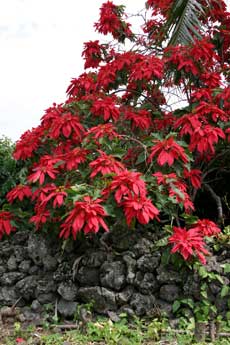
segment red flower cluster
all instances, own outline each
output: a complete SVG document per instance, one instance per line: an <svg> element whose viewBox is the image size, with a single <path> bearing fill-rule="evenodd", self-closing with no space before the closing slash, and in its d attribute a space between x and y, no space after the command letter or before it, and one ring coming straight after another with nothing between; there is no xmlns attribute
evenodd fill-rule
<svg viewBox="0 0 230 345"><path fill-rule="evenodd" d="M194 228L187 230L183 228L175 227L173 227L174 234L169 238L169 243L173 244L174 245L171 251L173 253L178 252L182 255L185 260L189 260L192 256L196 256L200 261L202 264L206 264L206 260L204 255L209 255L209 253L205 248L205 242L204 244L203 238L199 230L198 230Z"/></svg>
<svg viewBox="0 0 230 345"><path fill-rule="evenodd" d="M105 2L100 9L100 17L99 22L94 24L94 25L98 32L103 34L105 35L109 33L111 33L115 39L122 41L124 40L124 37L128 37L128 38L132 37L132 33L130 29L130 24L122 20L122 16L124 11L122 6L117 6L115 5L110 1Z"/></svg>
<svg viewBox="0 0 230 345"><path fill-rule="evenodd" d="M102 99L97 99L95 100L91 109L91 112L96 116L103 117L104 121L107 121L111 119L115 122L119 119L120 113L119 109L115 102L116 98L114 97L105 97Z"/></svg>
<svg viewBox="0 0 230 345"><path fill-rule="evenodd" d="M123 164L115 159L112 155L108 155L102 151L100 150L97 151L100 153L100 157L93 161L89 164L90 168L93 170L90 176L91 178L95 177L98 173L101 173L102 175L114 173L118 173L121 171L125 170L125 168Z"/></svg>
<svg viewBox="0 0 230 345"><path fill-rule="evenodd" d="M30 187L25 185L17 185L17 186L13 188L10 192L8 192L6 197L9 203L13 203L15 199L19 199L19 201L21 201L26 197L28 198L32 196L32 192Z"/></svg>
<svg viewBox="0 0 230 345"><path fill-rule="evenodd" d="M11 221L13 217L11 213L7 211L0 211L0 239L2 238L4 234L5 234L9 235L13 230L14 232L14 227L12 226Z"/></svg>
<svg viewBox="0 0 230 345"><path fill-rule="evenodd" d="M148 159L150 161L152 160L154 156L158 155L157 159L157 163L161 166L168 164L169 166L173 165L175 159L180 159L184 162L182 163L186 163L188 162L188 158L184 150L180 145L175 142L173 137L171 137L162 141L158 140L154 140L155 145L151 149L151 153Z"/></svg>
<svg viewBox="0 0 230 345"><path fill-rule="evenodd" d="M123 206L127 224L128 224L129 227L133 219L137 219L138 220L140 224L145 224L149 223L150 220L157 218L158 220L159 210L152 204L151 200L147 198L144 196L139 196L139 197L135 195L136 196L129 197L125 197L123 202L120 204Z"/></svg>
<svg viewBox="0 0 230 345"><path fill-rule="evenodd" d="M82 53L83 58L84 56L85 62L85 66L84 64L85 69L92 67L93 68L97 68L99 64L102 60L102 55L101 57L102 50L102 46L100 45L98 40L94 41L91 41L84 43L84 49Z"/></svg>
<svg viewBox="0 0 230 345"><path fill-rule="evenodd" d="M69 238L71 232L73 237L76 240L77 233L82 230L83 230L85 234L92 232L96 234L99 230L100 226L106 231L108 231L108 228L102 217L108 216L104 209L100 204L102 200L100 199L92 200L92 198L88 196L83 198L83 201L77 201L74 205L74 209L70 212L65 221L61 226L61 231L59 237Z"/></svg>

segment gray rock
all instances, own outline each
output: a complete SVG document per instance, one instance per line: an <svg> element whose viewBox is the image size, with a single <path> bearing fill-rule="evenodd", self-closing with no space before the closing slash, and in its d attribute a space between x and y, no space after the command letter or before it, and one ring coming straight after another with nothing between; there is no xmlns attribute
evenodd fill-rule
<svg viewBox="0 0 230 345"><path fill-rule="evenodd" d="M0 287L0 305L12 306L16 301L18 298L18 296L16 292L16 289L12 287Z"/></svg>
<svg viewBox="0 0 230 345"><path fill-rule="evenodd" d="M56 282L60 282L72 279L73 274L72 273L72 267L70 263L66 261L62 262L61 262L53 274L53 280Z"/></svg>
<svg viewBox="0 0 230 345"><path fill-rule="evenodd" d="M101 267L100 274L100 278L101 284L103 287L107 287L115 290L118 291L124 287L126 279L125 278L125 268L124 264L120 261L116 261L112 262L105 262Z"/></svg>
<svg viewBox="0 0 230 345"><path fill-rule="evenodd" d="M28 276L17 282L16 287L17 291L19 291L21 296L27 301L29 301L35 298L35 292L37 284L38 279L40 279L36 276L34 275L32 276Z"/></svg>
<svg viewBox="0 0 230 345"><path fill-rule="evenodd" d="M4 266L0 266L0 276L1 278L2 274L6 272L6 267Z"/></svg>
<svg viewBox="0 0 230 345"><path fill-rule="evenodd" d="M44 277L40 277L37 281L36 291L36 295L40 295L44 293L45 294L51 292L55 292L57 288L57 287L56 283L49 277L45 276Z"/></svg>
<svg viewBox="0 0 230 345"><path fill-rule="evenodd" d="M56 293L48 292L48 293L36 294L36 297L40 304L41 303L42 305L52 303L57 299L57 297Z"/></svg>
<svg viewBox="0 0 230 345"><path fill-rule="evenodd" d="M169 285L165 285L161 286L160 291L160 298L168 302L174 302L176 300L180 297L181 297L181 292L180 288L176 285L172 284L167 284Z"/></svg>
<svg viewBox="0 0 230 345"><path fill-rule="evenodd" d="M135 253L136 257L139 257L144 255L147 254L151 253L151 250L153 246L153 243L147 239L145 238L140 238L136 244L133 248L133 252Z"/></svg>
<svg viewBox="0 0 230 345"><path fill-rule="evenodd" d="M19 263L25 259L27 258L27 248L24 247L19 245L15 246L14 244L14 255L16 259L17 263Z"/></svg>
<svg viewBox="0 0 230 345"><path fill-rule="evenodd" d="M42 306L40 302L37 300L33 300L33 302L31 304L31 310L32 310L36 312L40 312L42 310Z"/></svg>
<svg viewBox="0 0 230 345"><path fill-rule="evenodd" d="M136 316L134 311L130 306L126 305L124 306L122 306L119 310L119 315L124 313L125 314L129 317L132 318Z"/></svg>
<svg viewBox="0 0 230 345"><path fill-rule="evenodd" d="M200 284L199 280L196 280L196 277L192 276L194 275L189 275L187 279L183 285L183 289L184 295L188 297L192 297L196 299L196 300L200 300Z"/></svg>
<svg viewBox="0 0 230 345"><path fill-rule="evenodd" d="M99 270L98 268L88 267L83 266L74 274L75 280L76 280L83 286L95 286L99 285L100 280L99 279Z"/></svg>
<svg viewBox="0 0 230 345"><path fill-rule="evenodd" d="M125 289L118 293L117 293L116 297L116 301L119 307L120 306L127 304L131 298L134 292L134 288L131 286L127 286Z"/></svg>
<svg viewBox="0 0 230 345"><path fill-rule="evenodd" d="M116 300L116 295L114 292L102 287L81 287L83 288L79 288L77 296L80 299L85 303L89 303L93 302L93 308L96 312L103 313L107 313L108 310L114 311L117 309Z"/></svg>
<svg viewBox="0 0 230 345"><path fill-rule="evenodd" d="M167 267L161 265L157 270L157 280L161 283L181 283L182 281L182 275L180 274L178 274L178 272L171 269Z"/></svg>
<svg viewBox="0 0 230 345"><path fill-rule="evenodd" d="M11 272L7 273L4 273L0 279L0 284L3 285L12 285L16 283L16 282L20 280L25 276L24 273L20 272Z"/></svg>
<svg viewBox="0 0 230 345"><path fill-rule="evenodd" d="M83 265L88 267L95 268L100 267L106 260L107 256L105 252L103 251L99 251L95 252L91 252L82 259L82 263Z"/></svg>
<svg viewBox="0 0 230 345"><path fill-rule="evenodd" d="M127 254L123 256L123 261L125 262L126 266L126 280L128 284L133 284L135 278L136 272L136 260L131 256L131 252L130 255Z"/></svg>
<svg viewBox="0 0 230 345"><path fill-rule="evenodd" d="M7 267L9 271L16 271L18 267L16 259L14 255L11 255L7 262Z"/></svg>
<svg viewBox="0 0 230 345"><path fill-rule="evenodd" d="M223 273L223 268L221 267L221 263L218 262L216 257L214 256L208 256L207 258L207 262L205 266L205 269L209 272L215 272L221 274Z"/></svg>
<svg viewBox="0 0 230 345"><path fill-rule="evenodd" d="M1 243L0 248L1 258L9 258L12 253L12 248L9 243L6 242L8 241L5 241Z"/></svg>
<svg viewBox="0 0 230 345"><path fill-rule="evenodd" d="M74 301L76 297L77 293L77 289L76 285L75 285L71 282L62 282L58 287L57 291L61 296L64 299L68 301Z"/></svg>
<svg viewBox="0 0 230 345"><path fill-rule="evenodd" d="M31 321L29 322L33 321L33 322L38 319L40 319L40 315L36 312L32 310L30 309L32 308L26 307L24 308L23 309L23 315L25 319L25 321Z"/></svg>
<svg viewBox="0 0 230 345"><path fill-rule="evenodd" d="M174 304L166 302L165 300L157 299L156 304L156 305L160 310L162 314L162 316L164 316L171 317L172 315L172 305Z"/></svg>
<svg viewBox="0 0 230 345"><path fill-rule="evenodd" d="M118 313L117 313L113 311L108 311L107 314L110 320L114 322L119 322L120 321L120 317L119 317Z"/></svg>
<svg viewBox="0 0 230 345"><path fill-rule="evenodd" d="M27 251L28 249L28 254L29 258L31 258L35 265L42 266L48 255L50 255L50 251L47 240L42 236L38 234L31 234L29 237Z"/></svg>
<svg viewBox="0 0 230 345"><path fill-rule="evenodd" d="M78 306L77 302L67 301L65 299L61 298L58 303L57 306L58 311L62 316L66 318L70 317L74 317L77 311L77 306Z"/></svg>
<svg viewBox="0 0 230 345"><path fill-rule="evenodd" d="M23 272L28 273L30 269L31 261L29 260L24 260L19 264L18 269L19 267L19 271Z"/></svg>
<svg viewBox="0 0 230 345"><path fill-rule="evenodd" d="M152 295L144 295L139 293L135 293L132 297L130 303L130 305L134 310L137 316L141 316L145 315L148 311L152 309L156 300L154 296Z"/></svg>
<svg viewBox="0 0 230 345"><path fill-rule="evenodd" d="M159 284L156 278L153 274L154 273L143 273L139 271L138 271L135 279L134 284L137 289L144 294L146 294L153 293L157 291L159 287Z"/></svg>
<svg viewBox="0 0 230 345"><path fill-rule="evenodd" d="M43 262L44 268L46 271L52 271L56 269L58 263L55 257L53 257L49 255L48 254L44 260L43 258Z"/></svg>
<svg viewBox="0 0 230 345"><path fill-rule="evenodd" d="M141 256L138 260L137 262L137 266L140 271L145 272L154 272L157 267L159 266L160 258L160 253L157 253L153 255L150 254Z"/></svg>
<svg viewBox="0 0 230 345"><path fill-rule="evenodd" d="M35 275L39 273L39 267L35 265L34 265L31 267L30 268L28 273L31 275Z"/></svg>

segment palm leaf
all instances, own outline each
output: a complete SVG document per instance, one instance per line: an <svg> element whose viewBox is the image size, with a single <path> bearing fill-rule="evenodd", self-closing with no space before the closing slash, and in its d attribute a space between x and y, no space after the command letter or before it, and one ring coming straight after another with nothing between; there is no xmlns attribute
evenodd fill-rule
<svg viewBox="0 0 230 345"><path fill-rule="evenodd" d="M195 38L201 39L200 31L202 30L202 24L200 18L204 13L204 9L198 0L175 0L167 21L164 26L163 29L162 41L168 40L168 45L172 45L181 44L185 45L190 43L194 41L194 37Z"/></svg>

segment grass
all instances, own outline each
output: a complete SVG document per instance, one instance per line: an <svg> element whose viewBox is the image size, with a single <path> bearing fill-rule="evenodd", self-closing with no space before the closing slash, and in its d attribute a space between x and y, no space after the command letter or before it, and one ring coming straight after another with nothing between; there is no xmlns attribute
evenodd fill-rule
<svg viewBox="0 0 230 345"><path fill-rule="evenodd" d="M0 332L0 345L15 345L19 344L24 345L97 345L148 345L161 344L159 345L170 344L187 345L194 344L201 345L205 344L220 345L230 345L230 341L226 338L220 338L216 341L212 343L207 341L206 343L196 343L193 338L193 331L191 328L191 322L187 325L185 334L175 333L169 326L167 320L160 321L156 319L149 321L137 319L129 323L124 316L120 321L115 323L108 319L104 318L99 318L93 322L89 322L84 330L77 329L63 332L58 329L58 325L50 325L49 329L43 328L37 328L31 325L26 327L17 322L10 328L5 326Z"/></svg>

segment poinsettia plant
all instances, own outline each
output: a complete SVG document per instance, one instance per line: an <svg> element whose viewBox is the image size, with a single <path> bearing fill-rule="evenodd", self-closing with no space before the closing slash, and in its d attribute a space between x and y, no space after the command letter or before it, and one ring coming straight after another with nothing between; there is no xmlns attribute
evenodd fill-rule
<svg viewBox="0 0 230 345"><path fill-rule="evenodd" d="M72 236L75 240L81 230L86 234L109 230L117 222L125 222L128 227L134 227L137 222L143 225L153 222L164 223L175 221L169 243L173 244L172 253L177 251L187 260L196 256L203 264L208 253L204 241L206 236L216 236L221 229L211 220L200 219L187 230L181 222L180 216L183 212L190 214L195 212L195 198L199 189L206 188L216 203L217 211L216 221L221 223L224 217L220 199L208 182L209 173L220 168L219 158L226 162L229 154L230 124L230 63L230 17L223 0L209 0L209 6L202 0L197 0L196 19L203 25L194 27L188 26L186 39L173 40L165 29L169 28L176 1L170 0L147 0L146 8L147 15L141 16L144 20L137 34L128 21L124 6L118 6L109 0L101 6L99 19L94 28L101 34L112 35L113 42L100 44L99 40L85 42L82 56L85 62L85 72L77 78L72 79L67 91L67 100L61 104L54 104L45 111L39 126L24 133L16 144L14 158L24 162L24 174L21 179L21 183L7 194L8 204L0 213L0 237L10 232L21 223L17 210L22 209L24 200L30 201L29 221L37 229L53 229L64 239Z"/></svg>

